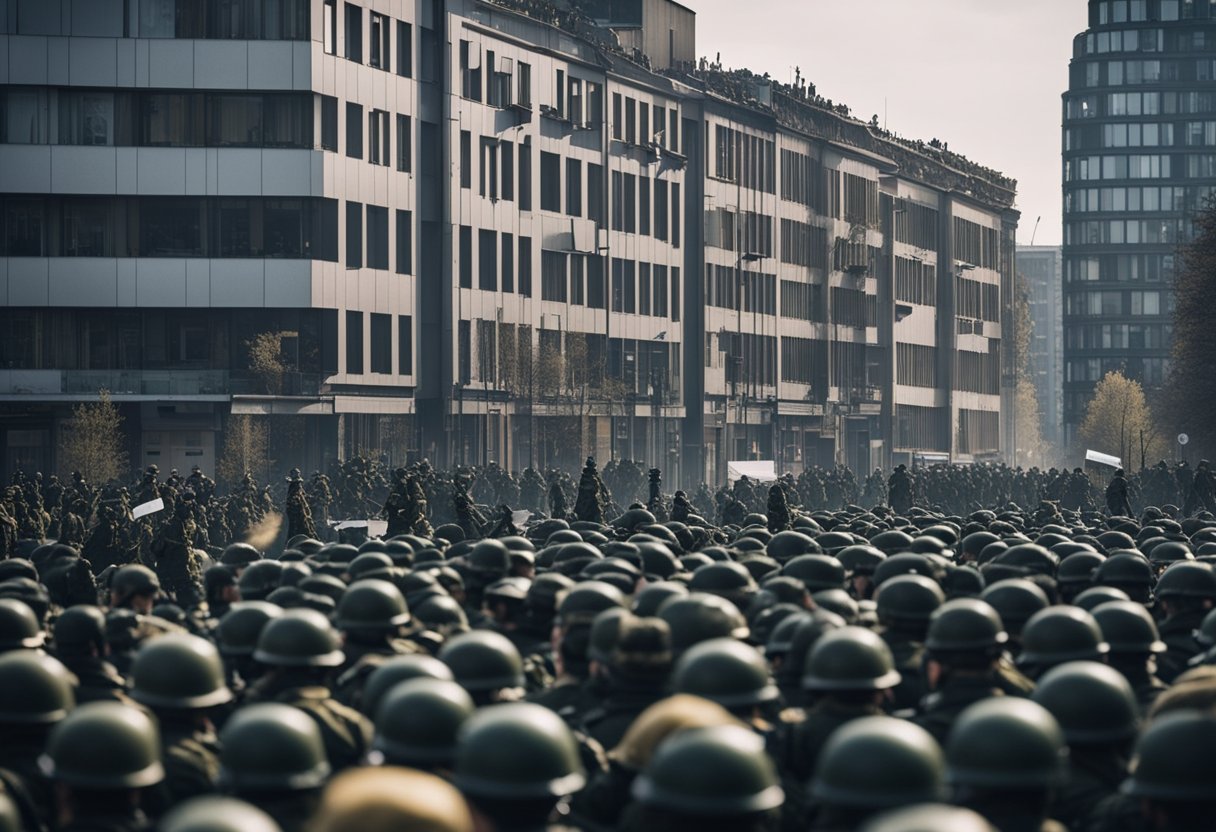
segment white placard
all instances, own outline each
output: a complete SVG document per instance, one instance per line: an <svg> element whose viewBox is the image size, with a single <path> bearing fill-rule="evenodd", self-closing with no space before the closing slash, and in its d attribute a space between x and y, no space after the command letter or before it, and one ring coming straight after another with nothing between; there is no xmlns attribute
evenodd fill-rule
<svg viewBox="0 0 1216 832"><path fill-rule="evenodd" d="M135 507L132 512L133 519L136 519L165 510L163 499L158 498L141 504Z"/></svg>

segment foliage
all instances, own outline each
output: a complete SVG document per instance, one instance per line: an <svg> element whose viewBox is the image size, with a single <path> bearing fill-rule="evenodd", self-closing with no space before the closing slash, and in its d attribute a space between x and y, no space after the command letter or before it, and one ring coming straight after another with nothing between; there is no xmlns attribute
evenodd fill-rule
<svg viewBox="0 0 1216 832"><path fill-rule="evenodd" d="M229 416L224 434L223 447L216 465L216 475L220 484L230 489L237 485L246 471L252 472L255 478L264 481L268 478L269 461L268 448L268 428L263 417L241 414Z"/></svg>
<svg viewBox="0 0 1216 832"><path fill-rule="evenodd" d="M283 376L286 368L282 356L282 342L284 337L295 336L294 332L263 332L246 342L249 356L249 370L260 383L266 394L276 395L282 392Z"/></svg>
<svg viewBox="0 0 1216 832"><path fill-rule="evenodd" d="M1182 250L1174 280L1173 349L1171 368L1164 397L1172 431L1187 433L1192 438L1187 454L1200 457L1210 456L1216 449L1216 420L1211 417L1216 411L1216 385L1212 384L1212 363L1216 356L1216 328L1211 320L1216 305L1216 201L1210 200L1194 220L1196 233L1193 241Z"/></svg>
<svg viewBox="0 0 1216 832"><path fill-rule="evenodd" d="M122 427L123 419L108 390L99 390L99 401L77 404L61 442L61 466L65 475L73 471L79 471L87 481L98 485L124 477L128 472L128 464L124 433Z"/></svg>
<svg viewBox="0 0 1216 832"><path fill-rule="evenodd" d="M1110 372L1097 385L1080 427L1080 437L1088 449L1118 456L1129 470L1140 467L1147 461L1161 458L1167 450L1166 443L1155 425L1141 385L1118 372Z"/></svg>
<svg viewBox="0 0 1216 832"><path fill-rule="evenodd" d="M1019 375L1015 392L1015 431L1017 446L1013 464L1024 467L1038 466L1044 467L1054 456L1046 444L1042 435L1040 410L1034 385L1027 375Z"/></svg>

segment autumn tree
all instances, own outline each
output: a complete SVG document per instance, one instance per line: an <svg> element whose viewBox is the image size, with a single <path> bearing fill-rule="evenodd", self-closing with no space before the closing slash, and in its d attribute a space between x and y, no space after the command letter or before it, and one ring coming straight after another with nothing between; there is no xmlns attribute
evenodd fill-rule
<svg viewBox="0 0 1216 832"><path fill-rule="evenodd" d="M286 368L282 354L282 343L284 338L294 336L295 332L263 332L246 342L249 356L249 369L267 395L276 395L282 392L283 376Z"/></svg>
<svg viewBox="0 0 1216 832"><path fill-rule="evenodd" d="M268 431L265 418L244 414L230 415L224 434L222 450L216 465L216 474L220 483L230 489L239 483L246 470L252 472L256 478L265 479L269 466L269 450Z"/></svg>
<svg viewBox="0 0 1216 832"><path fill-rule="evenodd" d="M1216 452L1216 387L1213 383L1212 363L1216 358L1216 330L1212 316L1216 306L1216 201L1210 200L1194 219L1195 237L1181 252L1173 286L1175 305L1173 317L1173 351L1171 369L1164 396L1171 429L1189 434L1192 443L1189 449L1202 458Z"/></svg>
<svg viewBox="0 0 1216 832"><path fill-rule="evenodd" d="M1015 464L1022 467L1037 466L1046 466L1049 452L1042 434L1040 410L1034 385L1028 375L1019 375L1015 390L1015 432L1017 444L1015 456Z"/></svg>
<svg viewBox="0 0 1216 832"><path fill-rule="evenodd" d="M1165 452L1166 444L1155 425L1141 385L1118 372L1110 372L1102 379L1096 387L1080 427L1080 437L1088 449L1118 456L1126 468L1141 467L1147 462L1160 458Z"/></svg>
<svg viewBox="0 0 1216 832"><path fill-rule="evenodd" d="M64 473L79 471L87 481L100 485L128 474L128 464L124 433L122 427L123 419L108 390L102 389L99 393L98 401L77 404L61 440L61 467Z"/></svg>

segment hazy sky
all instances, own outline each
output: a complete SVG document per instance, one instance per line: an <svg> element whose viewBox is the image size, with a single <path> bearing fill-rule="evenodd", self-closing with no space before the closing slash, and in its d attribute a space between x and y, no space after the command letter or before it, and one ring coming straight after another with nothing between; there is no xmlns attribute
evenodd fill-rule
<svg viewBox="0 0 1216 832"><path fill-rule="evenodd" d="M719 53L724 67L745 67L790 83L796 65L822 96L848 105L856 117L885 116L888 129L910 138L941 138L955 151L1018 180L1019 243L1029 244L1037 216L1042 218L1034 242L1039 245L1061 243L1061 94L1066 90L1072 38L1087 27L1086 0L680 0L697 12L697 52L712 59Z"/></svg>

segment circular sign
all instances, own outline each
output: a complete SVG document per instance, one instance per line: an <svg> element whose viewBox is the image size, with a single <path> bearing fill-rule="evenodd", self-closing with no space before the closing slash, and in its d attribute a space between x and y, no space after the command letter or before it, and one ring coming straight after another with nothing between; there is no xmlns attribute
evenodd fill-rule
<svg viewBox="0 0 1216 832"><path fill-rule="evenodd" d="M1180 433L1177 438L1178 444L1185 446L1189 441L1189 436L1185 433Z"/></svg>

